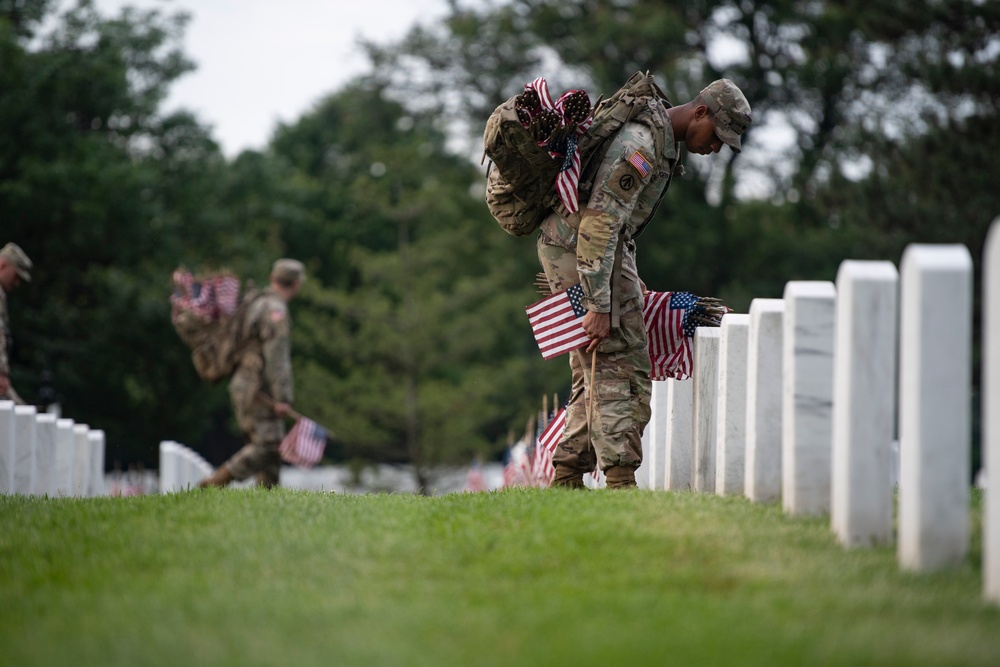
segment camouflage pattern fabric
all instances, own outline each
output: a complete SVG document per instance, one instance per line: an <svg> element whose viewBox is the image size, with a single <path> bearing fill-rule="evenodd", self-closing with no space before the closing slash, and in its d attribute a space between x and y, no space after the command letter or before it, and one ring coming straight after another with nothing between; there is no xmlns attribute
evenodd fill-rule
<svg viewBox="0 0 1000 667"><path fill-rule="evenodd" d="M9 360L12 347L13 339L11 333L9 314L7 304L7 295L1 286L0 288L0 374L9 376L10 372ZM11 400L20 405L24 405L24 402L11 385L7 392L0 394L0 400Z"/></svg>
<svg viewBox="0 0 1000 667"><path fill-rule="evenodd" d="M650 361L642 316L642 298L639 284L626 280L628 294L634 295L622 304L620 326L598 345L594 382L595 390L592 421L588 423L588 408L590 403L591 353L581 350L570 352L571 388L567 409L566 426L553 457L553 464L563 465L586 474L595 469L595 464L605 471L612 466L638 467L642 460L641 435L650 418ZM538 246L541 265L553 290L564 289L579 280L574 252L541 241Z"/></svg>
<svg viewBox="0 0 1000 667"><path fill-rule="evenodd" d="M290 335L291 323L286 302L269 290L253 303L243 323L243 335L249 343L229 384L229 391L236 418L247 444L224 464L236 480L242 480L258 473L261 482L267 485L277 485L281 463L278 447L285 434L284 421L276 416L267 401L257 399L258 393L273 401L291 403L293 399L293 388L290 354Z"/></svg>

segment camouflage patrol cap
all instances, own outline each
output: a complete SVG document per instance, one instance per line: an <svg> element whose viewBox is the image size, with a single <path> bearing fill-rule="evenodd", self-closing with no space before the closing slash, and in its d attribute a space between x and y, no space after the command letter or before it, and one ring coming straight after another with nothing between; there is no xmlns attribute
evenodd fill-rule
<svg viewBox="0 0 1000 667"><path fill-rule="evenodd" d="M24 251L15 243L9 241L0 251L0 258L4 259L14 266L19 277L26 282L30 282L31 278L30 274L33 264Z"/></svg>
<svg viewBox="0 0 1000 667"><path fill-rule="evenodd" d="M305 280L305 269L303 263L297 260L287 258L283 258L276 261L273 266L271 275L273 279L284 285L290 285L295 282Z"/></svg>
<svg viewBox="0 0 1000 667"><path fill-rule="evenodd" d="M718 137L736 152L741 152L741 136L752 123L752 119L750 105L741 90L730 79L720 79L711 83L702 90L700 95L712 113Z"/></svg>

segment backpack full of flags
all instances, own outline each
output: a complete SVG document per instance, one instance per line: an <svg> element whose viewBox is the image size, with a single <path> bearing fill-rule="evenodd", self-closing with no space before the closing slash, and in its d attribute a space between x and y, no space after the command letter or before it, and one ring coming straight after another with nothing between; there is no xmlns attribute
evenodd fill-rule
<svg viewBox="0 0 1000 667"><path fill-rule="evenodd" d="M494 218L506 232L514 236L527 236L538 227L552 209L568 217L579 212L578 190L582 180L588 178L588 166L600 164L611 140L625 123L635 120L653 126L662 123L657 114L648 113L652 104L667 108L671 105L651 74L636 72L617 92L591 107L589 95L583 90L570 90L553 102L545 78L538 78L524 86L524 91L497 107L487 121L484 133L484 158L488 156L493 164L487 175L486 203ZM658 158L662 150L662 128L654 128Z"/></svg>
<svg viewBox="0 0 1000 667"><path fill-rule="evenodd" d="M240 280L232 273L222 272L197 277L182 267L173 272L174 290L170 298L171 306L171 320L175 330L181 339L191 350L193 365L200 378L209 382L217 382L231 376L245 347L242 331L246 311L260 293L255 290L250 291L240 300Z"/></svg>

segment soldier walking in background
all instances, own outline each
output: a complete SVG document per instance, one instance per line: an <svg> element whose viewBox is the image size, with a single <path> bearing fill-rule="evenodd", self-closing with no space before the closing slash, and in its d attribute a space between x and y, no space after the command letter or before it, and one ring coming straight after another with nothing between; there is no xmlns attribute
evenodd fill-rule
<svg viewBox="0 0 1000 667"><path fill-rule="evenodd" d="M0 251L0 400L12 400L19 405L24 403L12 386L10 378L10 358L13 344L6 296L23 281L31 281L30 272L33 266L32 262L20 247L14 243L7 243Z"/></svg>
<svg viewBox="0 0 1000 667"><path fill-rule="evenodd" d="M598 465L606 474L608 488L635 488L635 471L642 461L641 435L650 418L650 363L643 319L643 286L636 267L634 240L647 224L668 187L679 155L677 143L683 141L688 151L706 155L720 151L724 143L739 153L742 135L751 123L750 107L742 91L726 78L711 83L693 100L675 108L654 99L645 113L622 125L593 174L589 168L580 177L581 214L564 217L553 211L541 224L537 252L551 290L558 293L580 282L587 311L581 324L592 340L589 348L570 353L572 380L566 427L554 453L554 486L583 488L583 477Z"/></svg>
<svg viewBox="0 0 1000 667"><path fill-rule="evenodd" d="M237 422L247 443L211 476L199 483L200 487L223 486L234 480L239 481L256 474L260 485L270 488L278 485L281 462L279 447L285 433L283 418L292 411L293 387L290 354L290 318L287 305L298 293L305 278L304 265L297 260L281 259L273 265L269 287L264 292L248 293L245 298L252 299L241 326L241 337L244 342L237 366L229 385L229 391Z"/></svg>

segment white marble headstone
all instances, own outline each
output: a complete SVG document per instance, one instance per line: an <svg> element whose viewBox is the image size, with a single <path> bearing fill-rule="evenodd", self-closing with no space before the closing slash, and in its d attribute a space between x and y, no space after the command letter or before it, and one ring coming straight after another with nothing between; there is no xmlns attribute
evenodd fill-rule
<svg viewBox="0 0 1000 667"><path fill-rule="evenodd" d="M56 436L55 463L53 469L53 496L63 497L72 495L73 466L74 462L74 437L73 433L74 421L70 419L56 419Z"/></svg>
<svg viewBox="0 0 1000 667"><path fill-rule="evenodd" d="M982 399L983 437L982 442L984 469L988 487L984 495L983 522L983 576L984 594L987 599L1000 605L1000 218L996 218L992 224L985 243L983 270L983 300L982 363L983 385Z"/></svg>
<svg viewBox="0 0 1000 667"><path fill-rule="evenodd" d="M785 310L783 332L783 363L782 504L785 511L794 514L818 515L827 513L830 509L833 402L833 368L836 292L834 284L828 281L793 281L787 283L784 292Z"/></svg>
<svg viewBox="0 0 1000 667"><path fill-rule="evenodd" d="M784 303L781 299L759 299L752 299L749 314L747 390L747 408L745 467L745 494L749 499L759 502L769 502L778 500L781 490L782 378L782 346Z"/></svg>
<svg viewBox="0 0 1000 667"><path fill-rule="evenodd" d="M693 486L696 491L713 493L715 489L716 467L716 436L717 424L716 411L718 398L719 374L719 352L720 330L714 327L700 327L695 330L693 354L694 408L694 437L695 449Z"/></svg>
<svg viewBox="0 0 1000 667"><path fill-rule="evenodd" d="M159 467L160 489L160 493L170 493L179 490L179 478L180 458L177 450L179 445L172 441L164 441L160 443L159 458Z"/></svg>
<svg viewBox="0 0 1000 667"><path fill-rule="evenodd" d="M728 313L722 319L720 330L719 389L717 411L717 433L716 492L720 495L742 495L744 491L745 465L747 365L748 356L749 314Z"/></svg>
<svg viewBox="0 0 1000 667"><path fill-rule="evenodd" d="M12 494L14 490L14 471L15 467L14 458L16 450L14 442L14 403L10 401L0 401L0 494Z"/></svg>
<svg viewBox="0 0 1000 667"><path fill-rule="evenodd" d="M651 404L651 419L646 429L649 434L649 454L648 458L649 480L649 488L656 490L665 490L665 473L666 465L665 461L669 422L669 416L667 404L667 381L653 381L652 385Z"/></svg>
<svg viewBox="0 0 1000 667"><path fill-rule="evenodd" d="M911 244L903 252L900 274L900 342L899 419L900 469L898 555L900 566L908 570L928 571L962 564L968 551L970 529L969 504L971 434L973 262L965 245L931 245Z"/></svg>
<svg viewBox="0 0 1000 667"><path fill-rule="evenodd" d="M90 474L88 488L88 496L93 497L105 495L104 465L105 463L105 433L103 430L95 429L88 432L90 465Z"/></svg>
<svg viewBox="0 0 1000 667"><path fill-rule="evenodd" d="M75 424L73 428L74 439L73 450L73 457L72 496L77 497L85 497L89 490L91 466L89 455L90 449L88 437L89 427L85 424Z"/></svg>
<svg viewBox="0 0 1000 667"><path fill-rule="evenodd" d="M839 267L836 283L837 294L834 373L834 404L831 526L841 543L849 547L890 544L893 536L892 491L890 487L890 451L893 438L896 394L896 348L898 324L898 273L892 262L845 260Z"/></svg>
<svg viewBox="0 0 1000 667"><path fill-rule="evenodd" d="M42 414L36 416L36 473L34 487L34 494L53 496L55 483L55 458L57 439L56 418L54 414Z"/></svg>
<svg viewBox="0 0 1000 667"><path fill-rule="evenodd" d="M36 425L37 411L34 406L17 405L15 409L15 452L14 489L15 493L29 495L34 493L35 478L37 474L36 465Z"/></svg>
<svg viewBox="0 0 1000 667"><path fill-rule="evenodd" d="M693 438L693 383L690 379L683 381L670 379L666 381L667 387L668 437L664 476L666 489L675 491L691 489L693 470L694 443Z"/></svg>

